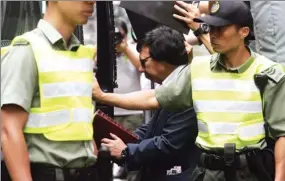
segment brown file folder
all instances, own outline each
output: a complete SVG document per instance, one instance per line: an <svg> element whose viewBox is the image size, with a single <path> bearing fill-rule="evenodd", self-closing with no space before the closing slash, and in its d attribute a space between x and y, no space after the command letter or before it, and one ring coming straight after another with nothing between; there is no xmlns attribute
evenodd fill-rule
<svg viewBox="0 0 285 181"><path fill-rule="evenodd" d="M101 144L101 141L103 138L107 138L112 139L110 135L110 133L112 133L116 135L120 138L121 138L124 143L134 143L138 141L139 137L130 131L125 128L119 123L110 117L102 111L101 110L97 110L95 113L93 125L94 127L94 138L98 148L99 148Z"/></svg>

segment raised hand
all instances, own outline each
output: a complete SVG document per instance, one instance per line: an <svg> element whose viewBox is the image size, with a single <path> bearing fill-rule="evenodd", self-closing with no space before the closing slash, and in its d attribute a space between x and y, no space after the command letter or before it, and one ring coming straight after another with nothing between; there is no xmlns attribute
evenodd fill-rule
<svg viewBox="0 0 285 181"><path fill-rule="evenodd" d="M186 3L182 1L176 1L176 5L175 3L174 7L177 11L183 15L183 16L177 14L173 14L173 17L178 19L186 23L190 29L194 31L199 28L199 23L194 22L193 19L199 17L200 17L200 10L194 5Z"/></svg>

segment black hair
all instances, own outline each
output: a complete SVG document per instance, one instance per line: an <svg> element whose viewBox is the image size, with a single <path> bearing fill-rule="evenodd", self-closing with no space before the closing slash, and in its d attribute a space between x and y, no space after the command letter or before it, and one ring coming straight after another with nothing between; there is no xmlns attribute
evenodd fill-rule
<svg viewBox="0 0 285 181"><path fill-rule="evenodd" d="M140 40L137 45L137 51L140 52L143 47L148 47L150 55L154 60L159 61L164 61L172 65L183 65L188 63L189 61L184 42L185 40L183 34L182 34L175 30L165 26L161 26L159 27L154 29L150 31L145 35L144 39Z"/></svg>

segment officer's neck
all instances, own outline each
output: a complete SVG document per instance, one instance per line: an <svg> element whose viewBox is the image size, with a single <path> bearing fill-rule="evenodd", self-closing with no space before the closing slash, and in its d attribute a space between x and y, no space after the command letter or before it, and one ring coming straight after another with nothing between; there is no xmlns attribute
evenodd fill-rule
<svg viewBox="0 0 285 181"><path fill-rule="evenodd" d="M239 67L245 63L250 57L251 56L249 51L245 45L243 44L238 47L224 54L223 55L223 59L224 63L227 68L235 68Z"/></svg>
<svg viewBox="0 0 285 181"><path fill-rule="evenodd" d="M65 19L61 16L55 11L47 11L45 14L43 19L52 25L61 35L65 41L68 47L69 44L69 41L71 37L73 32L74 32L76 26Z"/></svg>

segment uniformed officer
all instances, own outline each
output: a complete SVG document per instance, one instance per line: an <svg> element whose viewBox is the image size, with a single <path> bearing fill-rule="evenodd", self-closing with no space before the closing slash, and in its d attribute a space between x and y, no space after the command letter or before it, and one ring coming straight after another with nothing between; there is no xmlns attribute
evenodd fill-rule
<svg viewBox="0 0 285 181"><path fill-rule="evenodd" d="M93 138L92 116L94 109L91 98L93 74L92 63L95 53L94 48L90 48L81 45L78 39L73 35L76 25L85 24L93 12L95 2L50 1L43 19L39 21L37 28L14 39L4 55L1 55L1 142L5 163L2 161L2 180L25 181L87 181L95 180L92 167L96 160L96 150Z"/></svg>
<svg viewBox="0 0 285 181"><path fill-rule="evenodd" d="M212 7L210 14L195 20L196 21L208 23L211 27L210 33L211 43L216 54L208 56L194 58L190 66L179 74L175 80L155 90L142 91L123 95L107 93L102 92L97 83L93 84L93 96L99 101L128 109L152 109L161 107L171 110L183 109L193 107L197 113L199 132L196 142L202 153L200 162L192 176L192 180L205 180L209 181L218 180L264 180L285 181L285 114L283 110L285 105L285 78L284 67L250 50L246 45L252 23L252 18L249 8L241 1L217 1ZM269 137L274 139L272 148L269 141Z"/></svg>

